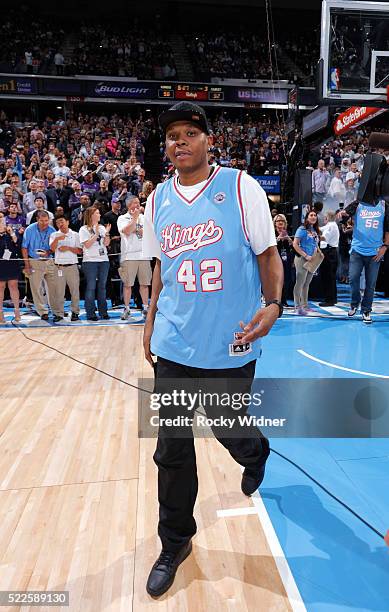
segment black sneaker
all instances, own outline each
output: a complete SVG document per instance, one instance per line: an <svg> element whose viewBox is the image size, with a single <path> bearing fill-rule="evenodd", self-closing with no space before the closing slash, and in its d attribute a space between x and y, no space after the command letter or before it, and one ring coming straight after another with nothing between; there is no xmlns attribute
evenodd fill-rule
<svg viewBox="0 0 389 612"><path fill-rule="evenodd" d="M40 316L41 320L46 321L50 320L49 319L49 315L46 313Z"/></svg>
<svg viewBox="0 0 389 612"><path fill-rule="evenodd" d="M95 315L90 316L92 317L87 317L87 320L90 321L97 321L99 320L97 316Z"/></svg>
<svg viewBox="0 0 389 612"><path fill-rule="evenodd" d="M104 313L106 314L101 315L101 319L108 320L110 319L110 315L108 313Z"/></svg>
<svg viewBox="0 0 389 612"><path fill-rule="evenodd" d="M351 306L349 311L348 312L348 316L351 317L355 315L357 311L357 307L353 306Z"/></svg>
<svg viewBox="0 0 389 612"><path fill-rule="evenodd" d="M71 315L71 320L72 322L80 320L79 319L79 315L76 313L72 312Z"/></svg>
<svg viewBox="0 0 389 612"><path fill-rule="evenodd" d="M371 314L370 311L367 311L362 313L362 319L365 324L371 324L372 322Z"/></svg>
<svg viewBox="0 0 389 612"><path fill-rule="evenodd" d="M56 315L53 316L53 322L55 323L59 323L57 322L63 321L63 317Z"/></svg>
<svg viewBox="0 0 389 612"><path fill-rule="evenodd" d="M241 489L245 496L251 496L258 489L262 482L264 478L265 472L265 464L256 469L249 468L245 468L242 478L241 485Z"/></svg>
<svg viewBox="0 0 389 612"><path fill-rule="evenodd" d="M192 545L191 540L177 552L162 551L159 557L153 566L149 575L146 586L147 593L153 597L158 597L167 591L173 583L178 566L185 560L192 551Z"/></svg>

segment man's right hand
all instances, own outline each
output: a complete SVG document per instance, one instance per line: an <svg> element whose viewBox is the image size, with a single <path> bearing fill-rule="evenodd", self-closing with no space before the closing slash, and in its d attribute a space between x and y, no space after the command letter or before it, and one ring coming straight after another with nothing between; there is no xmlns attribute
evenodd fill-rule
<svg viewBox="0 0 389 612"><path fill-rule="evenodd" d="M145 323L144 327L143 340L143 346L146 360L147 360L153 368L154 364L152 357L153 355L150 348L151 338L153 331L154 324L153 321L149 320L149 316L148 316Z"/></svg>

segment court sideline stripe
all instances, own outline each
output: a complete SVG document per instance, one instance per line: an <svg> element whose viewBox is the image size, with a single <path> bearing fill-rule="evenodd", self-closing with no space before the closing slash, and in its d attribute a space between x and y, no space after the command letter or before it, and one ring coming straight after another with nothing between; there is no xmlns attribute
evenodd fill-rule
<svg viewBox="0 0 389 612"><path fill-rule="evenodd" d="M265 536L284 587L293 612L307 612L306 608L290 568L264 503L257 490L251 497L257 512L256 513L261 524Z"/></svg>
<svg viewBox="0 0 389 612"><path fill-rule="evenodd" d="M369 372L354 369L343 366L338 365L321 359L314 356L301 349L297 349L297 352L303 356L311 360L326 366L345 371L352 373L359 374L376 378L389 379L389 375L385 375Z"/></svg>

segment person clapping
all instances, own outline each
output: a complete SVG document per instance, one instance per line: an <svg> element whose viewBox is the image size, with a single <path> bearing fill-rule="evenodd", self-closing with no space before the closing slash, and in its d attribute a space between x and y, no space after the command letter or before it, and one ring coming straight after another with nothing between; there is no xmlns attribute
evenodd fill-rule
<svg viewBox="0 0 389 612"><path fill-rule="evenodd" d="M110 243L110 225L104 226L100 224L100 212L96 207L92 206L85 210L84 224L79 231L80 243L83 249L83 261L82 268L86 279L85 300L85 307L88 320L94 321L98 320L95 310L95 296L97 287L97 301L99 314L102 319L110 319L107 311L106 290L106 285L109 268L109 260L107 251L107 247Z"/></svg>

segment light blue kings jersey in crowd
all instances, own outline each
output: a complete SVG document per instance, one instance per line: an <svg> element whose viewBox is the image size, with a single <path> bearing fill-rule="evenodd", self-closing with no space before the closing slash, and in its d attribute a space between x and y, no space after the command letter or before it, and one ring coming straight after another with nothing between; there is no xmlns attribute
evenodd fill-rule
<svg viewBox="0 0 389 612"><path fill-rule="evenodd" d="M261 352L260 341L238 348L234 346L234 333L240 331L239 320L248 323L260 306L261 287L256 256L250 247L246 229L243 224L243 208L240 199L240 174L237 170L217 167L199 194L190 202L180 194L176 176L157 187L153 203L155 233L161 245L161 272L163 287L158 300L158 308L151 343L152 352L161 357L189 366L210 369L233 368L239 367L259 357Z"/></svg>
<svg viewBox="0 0 389 612"><path fill-rule="evenodd" d="M350 252L354 251L362 255L369 256L375 256L383 242L385 210L385 203L381 202L376 206L368 205L363 203L359 203L354 217L354 226L353 235Z"/></svg>

